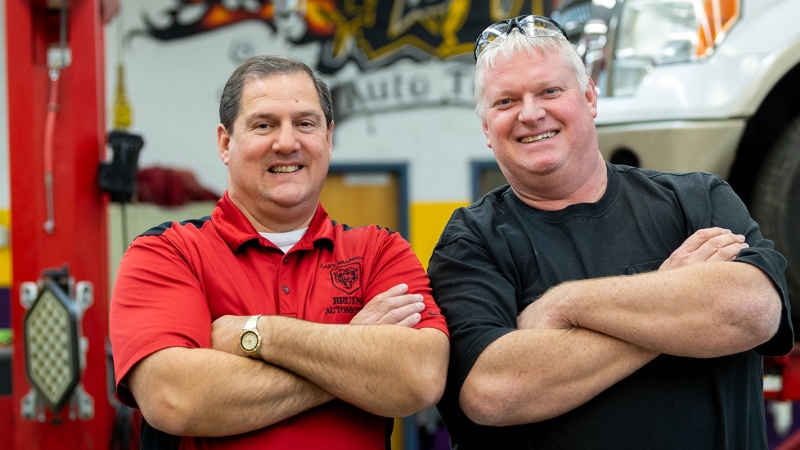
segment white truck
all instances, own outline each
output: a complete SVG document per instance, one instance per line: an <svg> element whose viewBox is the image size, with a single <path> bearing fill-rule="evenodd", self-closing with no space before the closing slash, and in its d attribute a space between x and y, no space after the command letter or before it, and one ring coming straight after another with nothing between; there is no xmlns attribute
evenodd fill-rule
<svg viewBox="0 0 800 450"><path fill-rule="evenodd" d="M552 18L562 23L583 57L599 91L597 126L601 152L608 161L668 171L704 171L722 175L742 198L762 230L787 259L787 279L795 323L800 321L800 25L800 0L562 0Z"/></svg>

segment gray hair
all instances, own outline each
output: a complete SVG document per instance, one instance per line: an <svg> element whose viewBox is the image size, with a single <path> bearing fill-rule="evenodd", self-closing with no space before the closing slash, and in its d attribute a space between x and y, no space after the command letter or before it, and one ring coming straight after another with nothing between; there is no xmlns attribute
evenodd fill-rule
<svg viewBox="0 0 800 450"><path fill-rule="evenodd" d="M549 51L559 52L565 64L572 68L577 78L581 92L585 93L588 86L588 78L584 64L580 57L567 39L562 38L539 36L530 38L520 33L518 29L513 29L509 35L504 39L495 40L478 58L475 75L475 90L476 112L480 118L484 119L483 91L485 83L484 70L489 67L495 67L495 59L501 54L508 58L524 51L529 55L533 50L545 55Z"/></svg>
<svg viewBox="0 0 800 450"><path fill-rule="evenodd" d="M283 56L269 55L259 55L247 59L234 71L227 81L223 90L219 108L220 122L229 133L233 134L233 125L240 112L242 92L247 81L251 79L264 79L276 75L290 75L300 73L306 73L314 83L318 96L320 105L324 113L327 126L329 129L333 120L331 95L328 87L323 78L303 63Z"/></svg>

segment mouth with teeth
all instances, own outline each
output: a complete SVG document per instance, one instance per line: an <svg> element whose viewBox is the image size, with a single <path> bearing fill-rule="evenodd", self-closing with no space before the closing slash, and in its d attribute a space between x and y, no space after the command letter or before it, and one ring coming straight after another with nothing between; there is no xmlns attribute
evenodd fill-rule
<svg viewBox="0 0 800 450"><path fill-rule="evenodd" d="M292 165L290 166L276 166L269 169L269 172L278 174L285 173L292 173L297 171L301 169L303 167L299 165Z"/></svg>
<svg viewBox="0 0 800 450"><path fill-rule="evenodd" d="M527 136L519 139L518 141L522 143L528 143L539 142L550 138L558 134L558 131L549 131L536 136Z"/></svg>

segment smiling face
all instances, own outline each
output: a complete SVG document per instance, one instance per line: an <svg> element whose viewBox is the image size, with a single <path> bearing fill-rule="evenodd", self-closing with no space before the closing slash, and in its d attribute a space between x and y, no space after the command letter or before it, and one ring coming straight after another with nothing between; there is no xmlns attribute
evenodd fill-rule
<svg viewBox="0 0 800 450"><path fill-rule="evenodd" d="M483 92L483 126L488 145L493 151L502 171L514 190L522 197L551 197L551 194L568 196L580 189L582 185L597 169L600 158L594 122L596 115L596 94L591 80L583 93L574 71L556 50L543 54L533 49L530 53L524 51L515 53L512 57L498 55L494 67L484 68L486 83Z"/></svg>
<svg viewBox="0 0 800 450"><path fill-rule="evenodd" d="M259 79L251 78L245 84L242 92L241 109L234 123L232 135L222 125L218 126L217 138L220 157L228 167L228 196L250 220L258 231L284 232L307 226L314 214L331 159L333 123L328 129L313 81L306 73L281 74Z"/></svg>

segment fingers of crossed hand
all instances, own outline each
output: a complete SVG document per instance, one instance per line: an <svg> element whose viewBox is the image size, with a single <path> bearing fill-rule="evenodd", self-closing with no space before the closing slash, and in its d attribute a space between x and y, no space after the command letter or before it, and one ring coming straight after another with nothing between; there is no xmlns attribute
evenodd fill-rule
<svg viewBox="0 0 800 450"><path fill-rule="evenodd" d="M350 324L391 324L412 327L421 321L421 313L425 307L422 294L407 294L408 287L404 284L400 284L376 296L364 306L362 310L351 320Z"/></svg>
<svg viewBox="0 0 800 450"><path fill-rule="evenodd" d="M742 249L749 247L743 235L733 233L726 229L715 227L699 230L687 239L662 265L658 270L667 270L687 266L696 263L718 261L729 261L734 259Z"/></svg>

